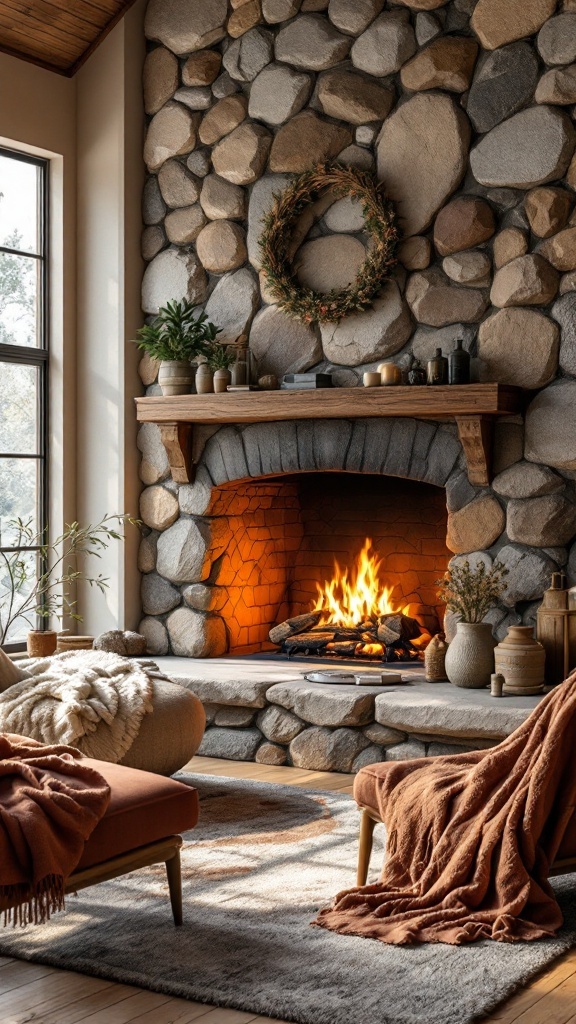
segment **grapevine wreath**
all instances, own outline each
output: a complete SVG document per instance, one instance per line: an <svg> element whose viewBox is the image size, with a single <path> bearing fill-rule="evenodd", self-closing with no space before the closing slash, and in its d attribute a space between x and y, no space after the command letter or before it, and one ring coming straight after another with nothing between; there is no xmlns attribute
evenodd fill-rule
<svg viewBox="0 0 576 1024"><path fill-rule="evenodd" d="M338 321L369 306L384 284L391 276L397 262L396 253L399 235L393 207L384 194L382 185L371 172L343 166L319 164L311 169L293 176L291 182L281 194L275 197L274 205L264 219L264 229L260 238L263 270L267 279L267 288L279 306L291 317L309 323ZM350 196L362 204L366 229L371 236L372 244L354 282L347 289L321 293L300 285L293 264L292 233L299 218L305 210L320 199L328 191L338 199Z"/></svg>

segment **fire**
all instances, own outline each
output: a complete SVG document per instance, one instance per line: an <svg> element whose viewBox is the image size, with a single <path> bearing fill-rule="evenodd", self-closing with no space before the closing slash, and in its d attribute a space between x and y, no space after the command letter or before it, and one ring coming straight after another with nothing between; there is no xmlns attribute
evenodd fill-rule
<svg viewBox="0 0 576 1024"><path fill-rule="evenodd" d="M356 628L360 624L369 620L375 620L384 615L391 614L403 610L395 607L392 601L393 588L383 585L378 577L382 562L372 550L372 540L367 537L355 565L350 571L346 569L342 571L337 561L334 562L334 577L322 587L317 583L318 597L313 610L323 612L320 625L329 624L349 628Z"/></svg>

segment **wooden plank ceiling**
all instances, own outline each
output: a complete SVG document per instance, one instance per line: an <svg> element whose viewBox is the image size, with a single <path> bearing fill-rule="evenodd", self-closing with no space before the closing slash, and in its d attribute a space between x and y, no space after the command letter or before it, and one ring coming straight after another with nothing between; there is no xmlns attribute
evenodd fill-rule
<svg viewBox="0 0 576 1024"><path fill-rule="evenodd" d="M0 51L25 60L69 77L74 74L129 8L134 0L0 0Z"/></svg>

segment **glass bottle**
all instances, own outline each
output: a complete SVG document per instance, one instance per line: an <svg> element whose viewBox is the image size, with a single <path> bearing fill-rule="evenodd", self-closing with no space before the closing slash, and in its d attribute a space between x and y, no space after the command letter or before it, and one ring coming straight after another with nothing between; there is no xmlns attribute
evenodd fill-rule
<svg viewBox="0 0 576 1024"><path fill-rule="evenodd" d="M414 360L408 373L408 383L411 385L426 385L427 381L427 374L425 369L421 364L419 360Z"/></svg>
<svg viewBox="0 0 576 1024"><path fill-rule="evenodd" d="M238 344L236 350L236 358L231 368L231 384L237 386L245 386L250 383L249 376L249 353L247 344Z"/></svg>
<svg viewBox="0 0 576 1024"><path fill-rule="evenodd" d="M448 355L448 383L452 385L461 385L470 383L470 356L468 352L463 349L463 343L462 339L456 339L456 348Z"/></svg>
<svg viewBox="0 0 576 1024"><path fill-rule="evenodd" d="M436 348L435 356L427 362L427 383L430 385L445 385L448 381L448 362L447 358L443 356L441 348Z"/></svg>

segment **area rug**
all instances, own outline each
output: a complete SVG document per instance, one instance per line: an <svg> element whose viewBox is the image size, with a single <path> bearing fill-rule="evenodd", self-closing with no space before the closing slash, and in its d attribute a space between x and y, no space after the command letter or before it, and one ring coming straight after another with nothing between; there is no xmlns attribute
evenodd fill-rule
<svg viewBox="0 0 576 1024"><path fill-rule="evenodd" d="M442 945L398 948L367 939L339 935L310 925L319 908L354 881L359 816L354 802L348 795L301 790L294 787L180 774L179 779L198 787L201 797L200 825L187 835L183 858L185 925L173 927L163 866L150 868L83 891L68 900L68 910L45 926L3 930L0 935L0 954L24 958L207 1003L306 1024L467 1024L490 1010L576 942L576 878L565 876L556 885L567 924L556 939L519 945L486 942L461 948ZM378 826L373 861L376 874L382 855L382 826Z"/></svg>

